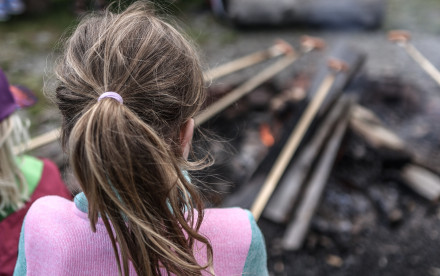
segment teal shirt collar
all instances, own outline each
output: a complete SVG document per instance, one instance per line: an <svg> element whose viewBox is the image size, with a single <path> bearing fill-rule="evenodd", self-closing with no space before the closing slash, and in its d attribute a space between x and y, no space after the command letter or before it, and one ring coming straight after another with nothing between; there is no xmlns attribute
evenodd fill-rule
<svg viewBox="0 0 440 276"><path fill-rule="evenodd" d="M85 213L88 213L88 201L84 193L82 192L78 194L77 194L74 199L74 202L77 208L81 211Z"/></svg>

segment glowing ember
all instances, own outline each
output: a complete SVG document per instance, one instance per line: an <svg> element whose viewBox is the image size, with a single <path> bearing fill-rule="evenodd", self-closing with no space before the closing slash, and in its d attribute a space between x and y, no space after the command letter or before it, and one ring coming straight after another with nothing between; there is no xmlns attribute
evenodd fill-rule
<svg viewBox="0 0 440 276"><path fill-rule="evenodd" d="M270 130L270 128L267 124L264 124L260 125L260 136L262 143L268 147L272 146L274 144L275 140Z"/></svg>

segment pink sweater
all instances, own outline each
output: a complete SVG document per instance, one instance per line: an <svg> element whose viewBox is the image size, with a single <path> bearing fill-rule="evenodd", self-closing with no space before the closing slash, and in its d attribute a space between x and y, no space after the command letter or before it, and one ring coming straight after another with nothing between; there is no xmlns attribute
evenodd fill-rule
<svg viewBox="0 0 440 276"><path fill-rule="evenodd" d="M117 267L111 243L104 225L102 221L98 221L96 234L91 231L87 213L83 212L79 202L75 198L76 204L63 198L55 196L47 196L36 201L27 214L22 231L19 258L14 275L117 275ZM239 208L232 208L228 209L207 209L200 230L211 242L214 255L214 270L217 275L267 275L266 256L264 241L249 212ZM202 249L200 244L195 244L195 256L199 264L206 264L206 250ZM136 275L134 270L131 266L130 275Z"/></svg>

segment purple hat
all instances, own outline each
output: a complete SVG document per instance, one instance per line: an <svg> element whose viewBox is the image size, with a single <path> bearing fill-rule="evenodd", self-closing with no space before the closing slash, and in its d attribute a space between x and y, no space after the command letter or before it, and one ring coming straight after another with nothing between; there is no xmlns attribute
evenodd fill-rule
<svg viewBox="0 0 440 276"><path fill-rule="evenodd" d="M15 86L9 85L8 81L3 71L0 68L0 122L2 121L19 108L32 106L37 100L34 94L28 89L22 86Z"/></svg>

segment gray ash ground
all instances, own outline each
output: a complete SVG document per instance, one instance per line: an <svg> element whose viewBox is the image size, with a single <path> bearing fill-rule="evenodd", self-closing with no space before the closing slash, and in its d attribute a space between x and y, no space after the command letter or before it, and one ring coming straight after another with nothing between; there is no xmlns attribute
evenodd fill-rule
<svg viewBox="0 0 440 276"><path fill-rule="evenodd" d="M440 249L440 208L437 204L428 202L406 186L400 176L399 169L409 161L408 156L382 151L378 151L371 147L358 135L348 129L318 209L312 221L310 230L302 248L295 252L283 250L282 239L286 225L277 224L263 218L259 222L267 243L269 272L273 275L440 275L440 260L436 254ZM388 128L394 131L407 142L409 147L425 153L434 167L440 168L440 129L430 108L432 101L429 93L399 77L386 77L379 79L371 79L362 77L349 88L347 92L360 94L360 104L376 112ZM238 141L245 128L257 127L251 123L250 117L255 118L256 110L246 110L240 117L240 108L234 107L226 110L225 114L210 124L212 130L223 135L232 147L242 145ZM240 150L235 147L235 152L231 151L229 157L221 156L213 170L207 174L216 173L218 183L215 187L224 194L212 197L218 202L244 187L246 182L236 181L241 177L235 177L228 165ZM276 85L266 85L263 91L277 90ZM424 131L412 131L420 127L421 120L425 123ZM268 110L260 107L260 115Z"/></svg>
<svg viewBox="0 0 440 276"><path fill-rule="evenodd" d="M349 132L345 138L342 155L336 164L327 185L318 209L314 217L303 248L296 252L283 251L281 242L284 226L275 224L263 219L259 223L265 235L269 254L269 268L273 275L438 275L440 263L437 252L440 248L440 211L437 206L428 202L409 189L397 178L395 168L385 167L382 158L353 133ZM358 156L359 148L364 152L361 161Z"/></svg>

